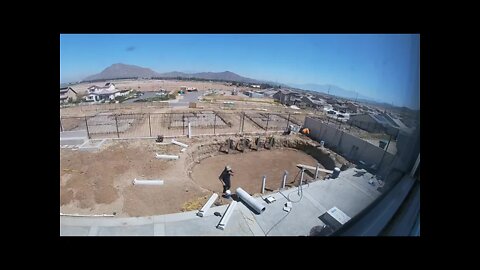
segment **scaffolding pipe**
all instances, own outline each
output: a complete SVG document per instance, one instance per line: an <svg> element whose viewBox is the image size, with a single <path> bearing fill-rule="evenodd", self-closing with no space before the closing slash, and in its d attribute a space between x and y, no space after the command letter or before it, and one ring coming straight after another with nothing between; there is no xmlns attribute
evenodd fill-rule
<svg viewBox="0 0 480 270"><path fill-rule="evenodd" d="M301 174L299 186L300 187L302 186L303 182L304 174L304 170L306 169L302 168L301 170ZM300 195L300 188L298 190L298 195Z"/></svg>
<svg viewBox="0 0 480 270"><path fill-rule="evenodd" d="M158 159L173 159L175 160L179 158L179 156L173 155L159 155L157 152L156 157Z"/></svg>
<svg viewBox="0 0 480 270"><path fill-rule="evenodd" d="M302 164L297 164L296 166L301 169L302 168L310 170L317 170L317 168L315 167ZM328 170L320 168L318 168L318 171L327 173L328 174L332 174L333 172L333 170Z"/></svg>
<svg viewBox="0 0 480 270"><path fill-rule="evenodd" d="M173 139L172 138L171 143L172 143L180 146L186 148L188 147L188 145L177 141Z"/></svg>
<svg viewBox="0 0 480 270"><path fill-rule="evenodd" d="M133 181L133 185L163 185L164 183L164 181L162 180L137 180L136 177Z"/></svg>
<svg viewBox="0 0 480 270"><path fill-rule="evenodd" d="M284 189L285 187L287 177L288 173L289 172L285 171L283 177L281 189Z"/></svg>
<svg viewBox="0 0 480 270"><path fill-rule="evenodd" d="M265 191L266 177L267 176L263 176L262 181L262 185L261 192L263 195Z"/></svg>
<svg viewBox="0 0 480 270"><path fill-rule="evenodd" d="M218 197L218 195L217 193L213 193L209 199L206 203L199 211L197 214L197 216L203 217L207 212Z"/></svg>
<svg viewBox="0 0 480 270"><path fill-rule="evenodd" d="M223 230L224 230L233 212L235 207L236 207L237 201L232 201L228 207L222 218L217 226L218 229Z"/></svg>
<svg viewBox="0 0 480 270"><path fill-rule="evenodd" d="M259 214L261 214L264 210L265 212L265 206L264 206L256 200L245 191L241 188L240 187L236 189L236 194L238 197L240 199L250 206L252 208Z"/></svg>

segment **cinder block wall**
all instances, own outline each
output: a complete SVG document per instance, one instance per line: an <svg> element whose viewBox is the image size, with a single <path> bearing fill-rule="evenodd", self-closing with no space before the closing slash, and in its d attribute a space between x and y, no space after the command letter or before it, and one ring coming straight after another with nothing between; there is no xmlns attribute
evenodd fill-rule
<svg viewBox="0 0 480 270"><path fill-rule="evenodd" d="M312 138L319 142L323 140L325 142L325 146L350 159L357 160L361 160L369 164L376 164L378 167L383 155L385 154L382 162L382 167L390 164L393 159L394 155L387 152L385 153L384 150L361 139L340 130L332 126L323 123L318 119L307 117L305 119L304 126L310 129L310 134ZM354 149L358 147L358 151Z"/></svg>

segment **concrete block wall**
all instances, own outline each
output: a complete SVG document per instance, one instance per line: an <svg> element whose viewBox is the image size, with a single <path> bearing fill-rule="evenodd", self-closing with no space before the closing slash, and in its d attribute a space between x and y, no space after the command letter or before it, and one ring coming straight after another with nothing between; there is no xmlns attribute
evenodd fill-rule
<svg viewBox="0 0 480 270"><path fill-rule="evenodd" d="M319 142L323 140L325 142L325 146L350 159L357 160L361 160L368 164L375 164L379 166L383 155L382 167L390 164L395 156L374 145L370 144L370 143L352 135L342 131L333 126L322 123L321 120L309 117L305 118L304 126L310 129L310 133L311 137Z"/></svg>

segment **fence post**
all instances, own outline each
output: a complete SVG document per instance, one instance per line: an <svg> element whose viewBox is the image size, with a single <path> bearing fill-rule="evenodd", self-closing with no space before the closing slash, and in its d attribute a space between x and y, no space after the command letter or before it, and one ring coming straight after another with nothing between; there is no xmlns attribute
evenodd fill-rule
<svg viewBox="0 0 480 270"><path fill-rule="evenodd" d="M119 137L119 133L118 126L117 115L115 115L116 128L117 134L118 139Z"/></svg>
<svg viewBox="0 0 480 270"><path fill-rule="evenodd" d="M285 188L286 180L288 174L289 173L285 170L282 181L281 189L284 189Z"/></svg>
<svg viewBox="0 0 480 270"><path fill-rule="evenodd" d="M245 113L244 111L242 115L241 130L242 135L244 132L244 125Z"/></svg>
<svg viewBox="0 0 480 270"><path fill-rule="evenodd" d="M85 120L87 132L87 135L89 139L91 138L89 133L88 124L86 116L85 116L84 120L85 118Z"/></svg>
<svg viewBox="0 0 480 270"><path fill-rule="evenodd" d="M265 191L266 181L266 176L263 176L262 179L262 183L261 192L263 195Z"/></svg>
<svg viewBox="0 0 480 270"><path fill-rule="evenodd" d="M215 133L216 119L216 114L214 111L214 135L217 133Z"/></svg>
<svg viewBox="0 0 480 270"><path fill-rule="evenodd" d="M302 166L300 179L299 186L300 187L302 186L304 177L304 172L305 168L303 167ZM300 195L300 189L299 187L298 192L298 195Z"/></svg>
<svg viewBox="0 0 480 270"><path fill-rule="evenodd" d="M151 125L150 114L150 112L148 116L149 122L149 127L150 133L150 137L152 137Z"/></svg>
<svg viewBox="0 0 480 270"><path fill-rule="evenodd" d="M60 118L60 124L61 132L63 132L64 131L62 121L61 120L61 116Z"/></svg>
<svg viewBox="0 0 480 270"><path fill-rule="evenodd" d="M288 115L287 124L286 128L288 129L290 116L290 112Z"/></svg>
<svg viewBox="0 0 480 270"><path fill-rule="evenodd" d="M182 135L185 135L185 117L183 112L182 117Z"/></svg>
<svg viewBox="0 0 480 270"><path fill-rule="evenodd" d="M268 132L268 130L269 116L271 114L267 113L267 121L265 131Z"/></svg>
<svg viewBox="0 0 480 270"><path fill-rule="evenodd" d="M240 134L243 134L243 121L245 121L245 112L242 112L242 116L240 118Z"/></svg>

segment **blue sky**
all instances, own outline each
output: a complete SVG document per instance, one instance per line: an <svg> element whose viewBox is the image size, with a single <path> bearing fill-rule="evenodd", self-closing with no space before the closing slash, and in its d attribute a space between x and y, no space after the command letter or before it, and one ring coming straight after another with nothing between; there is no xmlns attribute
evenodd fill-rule
<svg viewBox="0 0 480 270"><path fill-rule="evenodd" d="M356 91L364 95L399 106L419 108L419 83L420 79L419 68L419 35L398 34L394 35L366 35L362 34L346 35L253 34L243 35L234 34L224 35L177 35L173 34L149 35L72 35L60 35L60 82L77 81L99 72L114 63L123 63L147 67L159 72L179 71L184 72L219 72L228 70L245 77L284 83L305 84L333 84L347 90Z"/></svg>

